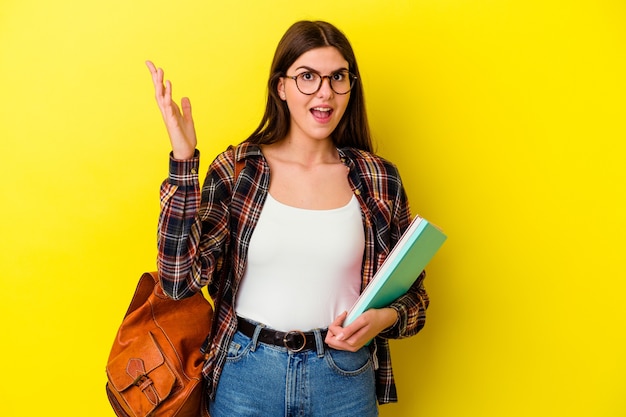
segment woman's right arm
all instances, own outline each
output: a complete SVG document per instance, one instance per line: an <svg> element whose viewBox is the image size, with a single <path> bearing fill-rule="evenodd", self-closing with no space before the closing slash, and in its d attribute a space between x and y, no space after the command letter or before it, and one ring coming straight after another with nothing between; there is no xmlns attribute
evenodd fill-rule
<svg viewBox="0 0 626 417"><path fill-rule="evenodd" d="M147 65L150 70L155 90L156 100L164 120L172 147L169 165L169 177L161 184L160 197L160 211L158 231L158 256L157 260L159 276L164 292L173 299L181 299L200 291L208 282L219 261L227 232L227 209L222 202L229 186L223 179L229 175L218 158L212 163L207 175L202 194L200 189L198 176L199 160L199 152L195 149L197 142L189 99L183 97L180 108L172 99L172 89L170 81L163 83L163 70L157 68L148 60Z"/></svg>
<svg viewBox="0 0 626 417"><path fill-rule="evenodd" d="M173 299L181 299L192 295L208 284L219 267L229 231L229 206L232 184L232 162L227 153L222 153L211 163L201 193L198 178L198 154L190 160L180 161L170 157L170 176L161 185L160 201L161 207L158 229L158 255L157 260L159 276L164 292Z"/></svg>

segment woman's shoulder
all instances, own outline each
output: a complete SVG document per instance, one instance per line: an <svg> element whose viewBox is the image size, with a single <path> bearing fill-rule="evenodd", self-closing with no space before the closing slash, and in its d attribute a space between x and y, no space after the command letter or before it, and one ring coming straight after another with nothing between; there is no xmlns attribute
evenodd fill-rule
<svg viewBox="0 0 626 417"><path fill-rule="evenodd" d="M226 169L227 166L232 170L236 163L249 158L262 155L259 145L246 142L243 142L237 145L230 145L224 150L217 154L211 164L213 169Z"/></svg>
<svg viewBox="0 0 626 417"><path fill-rule="evenodd" d="M362 171L369 173L372 171L383 173L393 176L399 176L397 167L394 163L383 157L374 153L360 149L351 147L345 147L339 149L340 156L351 161Z"/></svg>
<svg viewBox="0 0 626 417"><path fill-rule="evenodd" d="M259 145L247 142L243 142L237 145L230 145L224 150L217 155L216 160L233 162L234 161L239 161L247 158L251 156L255 156L262 155Z"/></svg>

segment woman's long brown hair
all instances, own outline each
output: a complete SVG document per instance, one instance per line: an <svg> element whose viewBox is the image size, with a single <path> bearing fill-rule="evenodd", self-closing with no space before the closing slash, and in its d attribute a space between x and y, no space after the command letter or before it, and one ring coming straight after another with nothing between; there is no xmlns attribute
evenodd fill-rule
<svg viewBox="0 0 626 417"><path fill-rule="evenodd" d="M345 113L332 134L332 139L336 147L353 147L371 152L372 144L366 112L362 85L359 70L353 50L347 38L341 31L331 24L323 21L300 21L292 25L283 36L277 47L272 64L268 84L268 95L265 112L259 126L245 141L257 144L270 144L281 140L287 136L290 126L290 114L286 103L279 98L277 89L280 78L286 75L288 68L304 53L315 48L331 46L336 48L348 63L350 72L358 77L350 93L350 99Z"/></svg>

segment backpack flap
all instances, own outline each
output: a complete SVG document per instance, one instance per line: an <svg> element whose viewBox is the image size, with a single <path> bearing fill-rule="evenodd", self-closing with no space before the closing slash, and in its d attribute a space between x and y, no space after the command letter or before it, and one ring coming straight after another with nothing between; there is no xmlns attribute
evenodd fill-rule
<svg viewBox="0 0 626 417"><path fill-rule="evenodd" d="M144 337L139 338L133 344L123 351L107 365L107 372L108 378L119 400L131 409L137 417L143 417L148 415L164 400L170 395L175 384L176 377L166 362L159 346L151 332Z"/></svg>

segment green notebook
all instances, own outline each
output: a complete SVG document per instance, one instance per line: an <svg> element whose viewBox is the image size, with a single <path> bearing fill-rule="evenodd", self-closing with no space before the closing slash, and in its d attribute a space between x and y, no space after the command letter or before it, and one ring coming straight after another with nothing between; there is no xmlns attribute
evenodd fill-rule
<svg viewBox="0 0 626 417"><path fill-rule="evenodd" d="M447 237L440 229L421 217L415 217L408 228L394 247L363 292L350 310L344 323L344 328L365 311L371 308L381 308L389 305L398 298L405 294L443 244Z"/></svg>

